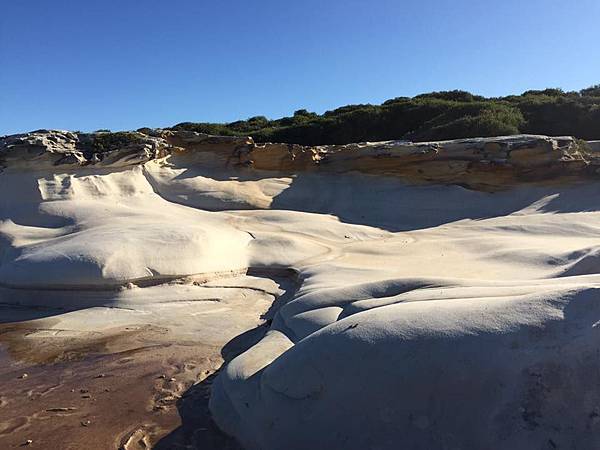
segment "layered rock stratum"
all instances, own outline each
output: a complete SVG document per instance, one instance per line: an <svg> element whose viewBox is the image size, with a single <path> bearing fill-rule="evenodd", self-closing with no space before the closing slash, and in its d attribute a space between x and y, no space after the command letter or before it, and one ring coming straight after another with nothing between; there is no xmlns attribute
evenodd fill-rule
<svg viewBox="0 0 600 450"><path fill-rule="evenodd" d="M44 130L0 138L0 299L5 317L15 317L15 308L47 311L27 338L29 346L66 336L108 333L116 327L161 329L161 343L203 343L215 349L214 361L226 360L211 389L210 410L217 425L247 449L355 448L364 449L599 448L600 440L599 344L600 228L598 146L568 137L516 136L421 143L398 141L315 147L254 142L246 137L221 137L171 130L88 134Z"/></svg>
<svg viewBox="0 0 600 450"><path fill-rule="evenodd" d="M256 170L347 173L353 171L368 174L399 177L410 183L436 183L465 185L477 189L505 189L517 183L574 178L594 177L599 166L597 141L583 142L570 137L553 137L526 135L416 143L401 141L369 142L343 145L309 146L270 143L256 144L248 137L212 136L189 131L149 130L145 133L138 132L89 134L41 130L36 132L0 138L0 155L2 164L15 167L40 166L55 167L123 167L141 164L177 153L206 152L225 163L226 167L246 166Z"/></svg>

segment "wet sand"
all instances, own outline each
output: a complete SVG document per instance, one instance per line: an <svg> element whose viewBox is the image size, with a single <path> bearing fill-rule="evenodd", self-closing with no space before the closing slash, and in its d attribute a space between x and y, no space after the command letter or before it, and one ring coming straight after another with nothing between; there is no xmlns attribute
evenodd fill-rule
<svg viewBox="0 0 600 450"><path fill-rule="evenodd" d="M216 428L210 418L207 406L211 380L223 361L220 347L187 342L174 344L167 341L165 330L158 327L145 326L116 329L90 336L44 337L44 325L53 318L0 324L0 448L83 449L208 448L237 448L236 444Z"/></svg>

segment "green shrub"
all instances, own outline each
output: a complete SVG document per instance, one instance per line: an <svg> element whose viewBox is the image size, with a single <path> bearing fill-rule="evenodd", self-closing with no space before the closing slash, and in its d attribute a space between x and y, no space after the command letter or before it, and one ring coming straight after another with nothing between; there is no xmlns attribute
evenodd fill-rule
<svg viewBox="0 0 600 450"><path fill-rule="evenodd" d="M263 116L257 116L244 120L225 124L185 122L174 126L174 130L188 130L217 135L250 135L258 142L271 141L312 145L400 139L423 140L438 140L468 137L503 135L522 133L556 135L571 135L581 139L600 139L600 84L577 92L565 92L561 89L529 90L520 95L492 98L485 98L461 90L434 92L413 97L399 97L386 101L380 105L360 104L343 106L320 115L303 109L295 111L293 116L270 120Z"/></svg>
<svg viewBox="0 0 600 450"><path fill-rule="evenodd" d="M142 137L137 132L102 132L104 133L94 134L91 146L93 151L101 153L119 149L134 143L143 141Z"/></svg>
<svg viewBox="0 0 600 450"><path fill-rule="evenodd" d="M582 90L581 89L580 94L583 96L596 97L600 97L600 84L598 84Z"/></svg>

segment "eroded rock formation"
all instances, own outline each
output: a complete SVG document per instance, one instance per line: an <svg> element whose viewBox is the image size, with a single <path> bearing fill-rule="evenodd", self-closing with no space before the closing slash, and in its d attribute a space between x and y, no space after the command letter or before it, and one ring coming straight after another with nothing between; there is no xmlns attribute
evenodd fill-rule
<svg viewBox="0 0 600 450"><path fill-rule="evenodd" d="M1 166L37 167L67 166L76 167L93 165L107 167L115 167L139 164L180 152L210 152L227 166L234 165L260 170L284 172L352 172L399 177L413 184L427 183L458 184L476 189L493 190L505 188L520 183L536 183L574 181L596 176L600 161L597 142L587 144L570 137L552 137L529 135L417 143L401 141L372 142L343 145L331 145L311 147L292 144L264 143L258 144L248 137L212 136L189 131L149 130L145 132L109 133L80 133L41 130L36 132L0 138L0 162Z"/></svg>
<svg viewBox="0 0 600 450"><path fill-rule="evenodd" d="M51 168L55 166L68 167L80 167L90 165L109 167L129 166L142 163L165 156L173 150L163 139L133 132L121 133L98 133L88 134L54 130L40 130L29 133L0 137L0 166L40 169Z"/></svg>
<svg viewBox="0 0 600 450"><path fill-rule="evenodd" d="M600 448L599 329L600 249L596 144L586 145L569 137L520 136L425 143L387 142L315 147L254 143L251 139L146 129L143 133L78 133L42 131L0 139L0 309L8 318L35 311L19 347L48 349L63 340L104 339L108 333L147 330L139 342L165 349L170 365L186 366L197 349L171 355L171 345L203 345L212 371L224 358L227 363L213 383L209 409L219 427L250 449L459 448L463 449ZM15 415L37 417L43 398L29 403L14 395L1 410L10 425ZM139 372L118 372L115 378L140 380ZM29 424L25 424L9 446L19 446ZM187 388L163 376L179 396ZM120 391L111 401L122 406L128 391ZM154 411L143 422L152 424ZM158 374L144 377L152 383Z"/></svg>

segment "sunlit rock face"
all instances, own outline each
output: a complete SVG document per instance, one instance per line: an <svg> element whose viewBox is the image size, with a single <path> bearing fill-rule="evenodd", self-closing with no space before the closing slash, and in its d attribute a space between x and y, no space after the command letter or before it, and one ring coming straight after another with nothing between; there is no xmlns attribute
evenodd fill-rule
<svg viewBox="0 0 600 450"><path fill-rule="evenodd" d="M224 366L213 387L210 408L216 424L246 447L259 449L348 448L365 449L600 448L599 344L600 216L596 147L567 137L519 136L423 143L397 141L314 147L280 144L258 144L247 138L209 136L191 132L149 130L144 133L90 134L44 131L0 138L0 304L40 308L64 308L46 328L76 332L101 331L115 325L159 325L168 341L199 340L220 348L260 324L264 334Z"/></svg>

